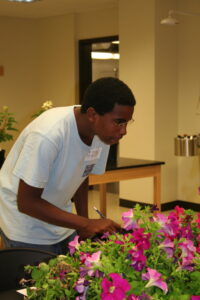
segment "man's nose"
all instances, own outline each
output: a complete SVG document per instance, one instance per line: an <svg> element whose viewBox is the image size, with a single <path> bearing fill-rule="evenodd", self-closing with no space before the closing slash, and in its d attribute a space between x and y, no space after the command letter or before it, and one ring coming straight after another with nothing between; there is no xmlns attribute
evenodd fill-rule
<svg viewBox="0 0 200 300"><path fill-rule="evenodd" d="M126 135L127 133L127 124L124 124L122 127L121 125L120 132L122 135Z"/></svg>

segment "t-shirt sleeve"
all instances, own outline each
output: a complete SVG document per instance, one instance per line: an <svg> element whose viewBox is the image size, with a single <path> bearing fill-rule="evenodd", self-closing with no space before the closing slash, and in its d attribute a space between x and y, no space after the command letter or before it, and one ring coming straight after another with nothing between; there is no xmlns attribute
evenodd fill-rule
<svg viewBox="0 0 200 300"><path fill-rule="evenodd" d="M49 174L58 152L55 144L54 144L47 138L37 133L30 133L27 137L13 171L14 175L15 175L23 180L28 184L32 186L40 188L44 188L47 182L48 182Z"/></svg>

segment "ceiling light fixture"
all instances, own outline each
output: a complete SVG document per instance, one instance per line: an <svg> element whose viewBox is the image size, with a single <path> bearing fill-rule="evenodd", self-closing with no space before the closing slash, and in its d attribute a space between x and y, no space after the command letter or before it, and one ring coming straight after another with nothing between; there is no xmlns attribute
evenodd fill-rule
<svg viewBox="0 0 200 300"><path fill-rule="evenodd" d="M161 20L160 24L164 25L168 25L171 26L179 24L179 21L173 16L176 14L182 15L193 16L200 16L200 13L190 13L181 11L169 10L168 15L168 17L164 19Z"/></svg>
<svg viewBox="0 0 200 300"><path fill-rule="evenodd" d="M91 58L94 59L119 59L120 57L119 53L103 52L91 52Z"/></svg>
<svg viewBox="0 0 200 300"><path fill-rule="evenodd" d="M26 3L30 3L38 1L41 1L39 0L7 0L10 2L18 2L22 3L20 2Z"/></svg>

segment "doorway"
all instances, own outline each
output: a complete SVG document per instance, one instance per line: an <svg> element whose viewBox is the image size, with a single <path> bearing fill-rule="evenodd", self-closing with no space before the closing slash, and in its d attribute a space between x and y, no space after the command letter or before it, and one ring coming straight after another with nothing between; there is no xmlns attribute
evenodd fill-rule
<svg viewBox="0 0 200 300"><path fill-rule="evenodd" d="M81 104L85 90L92 82L99 78L104 77L118 77L119 71L119 38L116 34L116 36L112 36L104 37L89 39L79 40L79 103ZM115 145L111 145L107 164L111 165L115 164L117 159L118 153L118 144L113 144ZM108 184L108 191L113 192L118 192L118 183L114 184Z"/></svg>
<svg viewBox="0 0 200 300"><path fill-rule="evenodd" d="M86 89L89 85L93 81L101 77L111 76L114 77L118 77L119 59L116 59L111 56L108 58L97 58L97 55L103 53L110 55L119 54L119 40L118 36L111 36L107 37L104 37L91 39L79 40L79 102L82 103L83 95ZM94 57L96 53L96 58Z"/></svg>

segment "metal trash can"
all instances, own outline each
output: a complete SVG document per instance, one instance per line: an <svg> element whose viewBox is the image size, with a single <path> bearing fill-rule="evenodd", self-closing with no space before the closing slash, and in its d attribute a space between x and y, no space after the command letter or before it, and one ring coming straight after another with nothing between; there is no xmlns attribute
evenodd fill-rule
<svg viewBox="0 0 200 300"><path fill-rule="evenodd" d="M175 155L178 156L195 156L200 154L200 135L193 135L187 136L189 135L184 135L182 136L178 135L175 139Z"/></svg>

